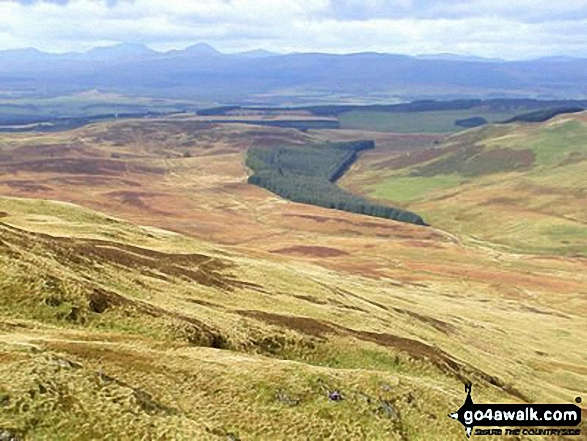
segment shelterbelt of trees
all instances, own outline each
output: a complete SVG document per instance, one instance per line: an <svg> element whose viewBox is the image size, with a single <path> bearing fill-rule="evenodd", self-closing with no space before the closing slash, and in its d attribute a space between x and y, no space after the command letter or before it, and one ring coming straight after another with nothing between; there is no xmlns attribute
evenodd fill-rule
<svg viewBox="0 0 587 441"><path fill-rule="evenodd" d="M202 116L225 116L237 111L246 110L263 112L298 111L306 111L315 116L330 117L335 117L351 111L369 111L389 113L412 113L438 111L454 111L459 110L488 109L499 111L510 109L518 109L522 112L537 112L541 110L548 112L554 109L561 110L565 113L570 113L564 110L576 108L583 110L587 108L587 100L556 100L522 99L499 98L486 100L478 99L460 99L444 101L440 100L418 100L406 103L365 105L357 104L342 104L288 107L227 106L222 106L197 110L197 115ZM538 121L531 118L533 123Z"/></svg>
<svg viewBox="0 0 587 441"><path fill-rule="evenodd" d="M249 179L249 183L266 189L288 200L323 207L421 225L426 225L423 219L417 214L388 206L377 204L339 188L336 183L354 163L361 151L375 148L374 141L356 141L352 142L329 143L299 147L252 148L248 151L246 164L254 173Z"/></svg>

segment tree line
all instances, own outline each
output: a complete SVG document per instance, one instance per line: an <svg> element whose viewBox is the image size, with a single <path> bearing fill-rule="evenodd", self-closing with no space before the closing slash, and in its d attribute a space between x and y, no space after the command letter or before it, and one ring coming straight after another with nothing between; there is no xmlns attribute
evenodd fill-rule
<svg viewBox="0 0 587 441"><path fill-rule="evenodd" d="M335 185L336 181L341 178L357 159L359 152L376 147L373 141L356 141L358 142L330 143L299 147L252 148L248 151L246 164L254 173L249 179L249 183L266 189L288 200L323 207L421 225L426 225L423 219L415 213L375 203L346 191Z"/></svg>

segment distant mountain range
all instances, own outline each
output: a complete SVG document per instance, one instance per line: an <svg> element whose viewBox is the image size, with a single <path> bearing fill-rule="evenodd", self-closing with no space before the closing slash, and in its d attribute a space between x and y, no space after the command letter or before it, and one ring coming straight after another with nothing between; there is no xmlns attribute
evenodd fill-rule
<svg viewBox="0 0 587 441"><path fill-rule="evenodd" d="M567 57L554 57L523 61L510 61L446 54L414 56L374 53L360 53L340 55L315 53L277 54L261 50L232 54L223 54L207 44L200 43L181 50L158 52L138 43L96 48L84 53L49 54L33 49L0 51L0 94L15 96L50 96L75 93L92 89L123 94L213 101L226 104L308 104L330 102L387 102L396 99L484 97L587 98L587 60Z"/></svg>

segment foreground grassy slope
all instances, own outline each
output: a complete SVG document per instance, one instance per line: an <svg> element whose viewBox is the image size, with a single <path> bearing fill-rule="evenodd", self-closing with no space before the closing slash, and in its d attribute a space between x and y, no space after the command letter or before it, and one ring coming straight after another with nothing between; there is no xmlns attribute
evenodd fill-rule
<svg viewBox="0 0 587 441"><path fill-rule="evenodd" d="M138 439L142 437L176 439L311 439L326 437L350 439L429 439L440 433L447 439L462 437L461 429L445 418L446 409L456 408L462 399L461 383L466 378L478 384L478 397L519 401L524 396L514 388L439 349L410 338L387 333L404 321L399 313L395 324L366 323L361 317L370 316L368 299L358 302L341 288L336 305L321 308L336 289L328 272L313 266L302 267L258 261L213 248L168 232L139 227L67 204L0 198L3 217L0 227L0 395L0 428L27 438L76 439ZM327 393L339 389L346 400L340 403L329 402ZM358 280L348 280L355 292L362 292ZM309 307L306 299L315 299L316 307Z"/></svg>
<svg viewBox="0 0 587 441"><path fill-rule="evenodd" d="M587 183L584 178L587 172L587 114L563 115L542 124L518 124L494 126L468 131L450 138L441 147L370 162L368 157L343 180L342 185L375 198L391 201L422 214L435 226L474 240L485 241L519 251L532 252L547 252L585 255L587 251Z"/></svg>
<svg viewBox="0 0 587 441"><path fill-rule="evenodd" d="M496 365L495 353L485 359L479 349L493 352L490 345L498 343L499 335L487 338L465 333L466 322L451 324L408 307L428 292L414 293L410 302L400 301L404 289L329 271L314 266L253 259L160 230L140 227L68 204L1 198L3 217L0 229L0 372L1 385L0 428L29 439L138 439L145 436L172 439L298 439L332 437L348 439L435 439L461 439L461 429L444 416L462 404L462 381L474 381L478 400L515 401L543 398L561 399L579 392L561 392L565 387L580 391L587 383L583 374L570 363L580 364L580 341L584 341L584 318L553 316L545 331L556 333L557 321L565 321L565 341L565 357L555 357L567 369L564 375L547 370L549 380L533 391L529 384L536 380L531 364L516 373L518 385L508 384L509 373ZM471 343L462 354L476 352L469 363L449 354L463 343L449 341L460 335ZM346 400L340 403L329 402L327 393L339 389ZM538 346L552 355L560 340ZM531 314L516 313L518 318L533 321ZM505 356L514 350L499 342ZM463 300L462 312L474 305ZM472 313L481 317L478 306ZM516 358L526 356L518 350Z"/></svg>

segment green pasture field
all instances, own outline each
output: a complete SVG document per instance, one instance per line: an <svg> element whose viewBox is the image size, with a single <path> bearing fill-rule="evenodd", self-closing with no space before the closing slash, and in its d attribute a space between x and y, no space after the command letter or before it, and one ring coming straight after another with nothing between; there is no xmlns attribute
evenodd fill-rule
<svg viewBox="0 0 587 441"><path fill-rule="evenodd" d="M339 120L343 129L364 130L387 132L410 133L454 133L465 129L454 124L456 120L474 117L481 117L490 122L504 121L522 112L518 109L510 111L500 111L481 109L470 109L472 110L412 112L395 113L354 110L340 115Z"/></svg>

